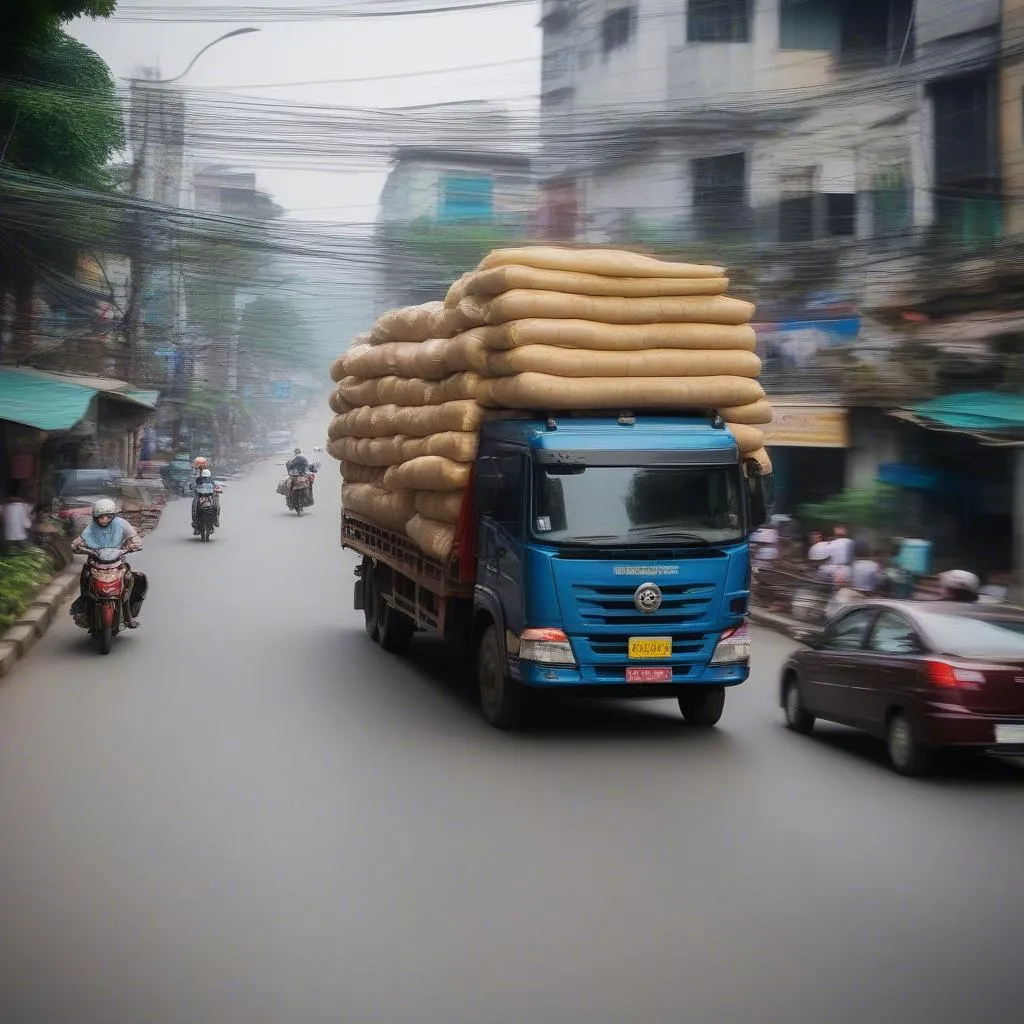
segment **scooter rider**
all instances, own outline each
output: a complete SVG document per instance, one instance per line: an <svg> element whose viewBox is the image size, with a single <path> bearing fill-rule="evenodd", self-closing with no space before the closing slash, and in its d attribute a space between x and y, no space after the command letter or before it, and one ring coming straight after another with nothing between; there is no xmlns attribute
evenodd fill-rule
<svg viewBox="0 0 1024 1024"><path fill-rule="evenodd" d="M115 549L129 552L141 550L142 544L137 531L129 522L116 514L116 505L112 499L102 498L95 503L92 510L92 521L79 537L75 538L71 546L74 553L105 549ZM125 625L132 630L138 625L131 614L130 603L134 580L130 577L125 590L126 598L123 609ZM81 574L80 595L85 598L88 570L85 565Z"/></svg>
<svg viewBox="0 0 1024 1024"><path fill-rule="evenodd" d="M301 448L295 448L293 456L286 464L286 469L289 475L289 492L290 494L295 476L309 474L309 462L302 453ZM310 497L313 493L310 489Z"/></svg>
<svg viewBox="0 0 1024 1024"><path fill-rule="evenodd" d="M212 471L208 468L203 468L196 480L196 487L197 493L200 486L207 485L214 487L213 501L214 505L214 526L219 528L220 500L218 490L212 476ZM199 498L198 493L193 497L192 508L192 526L194 535L198 535L199 531L198 520L198 512Z"/></svg>

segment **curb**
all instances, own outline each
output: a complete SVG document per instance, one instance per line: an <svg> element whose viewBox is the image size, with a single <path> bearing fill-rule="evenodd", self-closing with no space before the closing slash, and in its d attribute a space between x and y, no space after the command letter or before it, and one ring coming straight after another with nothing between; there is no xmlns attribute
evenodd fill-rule
<svg viewBox="0 0 1024 1024"><path fill-rule="evenodd" d="M788 617L756 608L749 608L748 615L751 622L773 630L794 639L797 630L808 629L806 625Z"/></svg>
<svg viewBox="0 0 1024 1024"><path fill-rule="evenodd" d="M5 677L30 650L37 640L41 639L56 620L65 603L76 593L79 586L80 572L74 569L65 569L55 575L39 592L16 623L0 636L0 678Z"/></svg>

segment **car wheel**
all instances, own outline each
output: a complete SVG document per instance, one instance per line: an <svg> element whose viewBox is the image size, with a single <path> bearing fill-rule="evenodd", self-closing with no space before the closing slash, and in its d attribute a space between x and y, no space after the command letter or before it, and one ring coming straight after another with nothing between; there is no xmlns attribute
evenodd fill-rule
<svg viewBox="0 0 1024 1024"><path fill-rule="evenodd" d="M694 686L692 691L679 696L678 701L679 707L686 723L694 727L709 728L715 726L721 718L725 704L725 686Z"/></svg>
<svg viewBox="0 0 1024 1024"><path fill-rule="evenodd" d="M784 697L784 709L787 727L794 732L804 735L810 734L815 724L815 717L804 708L798 682L794 678L789 681L786 687Z"/></svg>
<svg viewBox="0 0 1024 1024"><path fill-rule="evenodd" d="M887 745L888 755L893 768L900 774L908 776L917 776L925 774L929 768L930 758L929 753L921 744L910 720L903 712L897 712L890 718L887 730Z"/></svg>

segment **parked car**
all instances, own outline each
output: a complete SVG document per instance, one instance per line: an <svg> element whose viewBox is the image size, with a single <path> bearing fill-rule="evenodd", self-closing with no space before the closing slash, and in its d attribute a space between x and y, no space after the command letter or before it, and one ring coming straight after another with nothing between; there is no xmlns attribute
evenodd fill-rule
<svg viewBox="0 0 1024 1024"><path fill-rule="evenodd" d="M69 509L91 506L97 500L104 497L115 497L118 485L123 476L122 471L117 468L90 468L82 469L59 470L56 474L54 482L55 488L54 492L58 514Z"/></svg>
<svg viewBox="0 0 1024 1024"><path fill-rule="evenodd" d="M794 653L782 670L779 697L789 729L809 734L818 718L862 729L885 740L893 768L907 776L926 772L936 751L953 748L1024 756L1024 611L1010 607L945 602L867 601L848 607L822 630L807 631L799 637L808 646Z"/></svg>

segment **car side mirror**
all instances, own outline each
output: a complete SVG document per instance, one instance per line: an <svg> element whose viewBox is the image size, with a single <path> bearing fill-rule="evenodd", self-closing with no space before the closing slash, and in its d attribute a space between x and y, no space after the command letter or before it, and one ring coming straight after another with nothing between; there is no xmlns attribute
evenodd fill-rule
<svg viewBox="0 0 1024 1024"><path fill-rule="evenodd" d="M817 629L802 629L795 632L793 638L798 642L813 649L821 645L822 637L822 631Z"/></svg>
<svg viewBox="0 0 1024 1024"><path fill-rule="evenodd" d="M749 528L751 532L763 526L768 521L768 512L764 481L760 473L752 472L748 479L748 508Z"/></svg>

